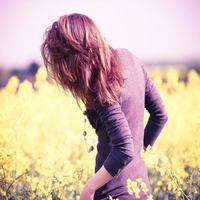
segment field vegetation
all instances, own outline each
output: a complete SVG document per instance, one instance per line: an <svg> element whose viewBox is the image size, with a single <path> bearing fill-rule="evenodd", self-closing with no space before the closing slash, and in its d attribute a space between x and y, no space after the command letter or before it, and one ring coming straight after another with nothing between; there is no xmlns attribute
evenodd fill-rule
<svg viewBox="0 0 200 200"><path fill-rule="evenodd" d="M93 173L96 150L87 154L87 148L91 146L91 141L95 136L94 131L88 123L84 124L83 108L78 107L72 97L65 95L52 84L48 81L45 69L41 67L36 75L34 86L26 80L19 84L19 80L15 76L11 77L6 87L0 90L0 200L18 200L23 199L38 200L42 199L67 200L78 200L81 189L86 181ZM141 153L148 166L149 176L152 188L153 199L158 200L180 199L189 200L200 199L200 76L193 70L188 71L183 80L183 74L174 66L170 66L165 69L155 68L148 71L162 96L168 112L169 119L164 129L156 142L155 147L146 149L147 151ZM127 190L133 195L139 198L141 192L146 192L149 199L148 192L142 180L127 180ZM84 128L88 132L87 141L85 144L83 133ZM148 113L145 111L145 122L148 118Z"/></svg>

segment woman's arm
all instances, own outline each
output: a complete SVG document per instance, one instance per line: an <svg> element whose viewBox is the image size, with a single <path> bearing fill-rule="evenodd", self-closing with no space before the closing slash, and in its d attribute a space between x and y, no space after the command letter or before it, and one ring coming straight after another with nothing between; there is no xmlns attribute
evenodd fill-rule
<svg viewBox="0 0 200 200"><path fill-rule="evenodd" d="M80 200L92 200L95 191L104 185L109 181L115 176L121 172L121 170L125 168L128 164L128 163L132 161L134 153L133 146L133 142L131 132L127 121L124 114L121 110L121 106L117 103L108 107L104 107L100 105L93 110L98 114L102 124L106 126L106 131L109 137L112 144L112 149L105 161L103 165L97 173L91 178L87 182L83 189Z"/></svg>
<svg viewBox="0 0 200 200"><path fill-rule="evenodd" d="M148 145L153 146L153 145L163 128L165 124L168 119L167 113L162 99L159 92L150 78L145 69L144 70L146 81L145 100L145 107L148 111L150 115L144 131L144 146L147 147Z"/></svg>
<svg viewBox="0 0 200 200"><path fill-rule="evenodd" d="M104 165L105 169L109 172L112 177L114 177L122 171L128 164L129 163L133 160L134 156L134 151L132 135L130 130L129 125L124 114L121 109L121 107L119 103L115 103L114 105L108 107L104 107L100 105L96 107L94 109L99 116L102 124L106 126L106 132L110 139L110 141L112 145L112 149L110 152L103 165Z"/></svg>
<svg viewBox="0 0 200 200"><path fill-rule="evenodd" d="M103 165L98 172L88 180L83 189L81 195L80 200L93 200L93 197L96 190L104 185L108 182L113 178L108 172Z"/></svg>

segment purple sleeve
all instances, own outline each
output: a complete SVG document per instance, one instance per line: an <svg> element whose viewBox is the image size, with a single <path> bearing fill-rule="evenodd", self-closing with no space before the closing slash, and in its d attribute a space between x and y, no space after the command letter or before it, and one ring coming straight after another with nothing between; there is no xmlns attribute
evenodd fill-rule
<svg viewBox="0 0 200 200"><path fill-rule="evenodd" d="M149 145L153 145L158 136L162 130L165 124L168 119L167 113L161 97L157 89L147 73L145 69L144 70L146 80L145 99L145 107L148 111L150 115L150 116L146 125L144 133L144 146L146 147Z"/></svg>
<svg viewBox="0 0 200 200"><path fill-rule="evenodd" d="M109 107L98 106L94 109L98 114L100 118L102 123L105 125L107 133L110 138L113 147L110 153L106 159L104 163L105 168L113 177L120 173L120 172L133 158L133 143L130 129L127 121L125 117L123 112L121 110L121 106L117 103Z"/></svg>

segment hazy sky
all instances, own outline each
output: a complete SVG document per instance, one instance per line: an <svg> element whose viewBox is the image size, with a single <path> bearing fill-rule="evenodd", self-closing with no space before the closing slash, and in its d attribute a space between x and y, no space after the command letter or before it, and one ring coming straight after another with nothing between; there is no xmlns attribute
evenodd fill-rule
<svg viewBox="0 0 200 200"><path fill-rule="evenodd" d="M14 67L23 68L30 62L34 60L42 64L42 60L40 54L40 48L44 31L47 27L57 20L60 15L73 13L76 12L85 14L92 18L97 24L109 43L117 46L127 48L143 61L171 61L200 60L200 0L0 0L0 67L9 68Z"/></svg>

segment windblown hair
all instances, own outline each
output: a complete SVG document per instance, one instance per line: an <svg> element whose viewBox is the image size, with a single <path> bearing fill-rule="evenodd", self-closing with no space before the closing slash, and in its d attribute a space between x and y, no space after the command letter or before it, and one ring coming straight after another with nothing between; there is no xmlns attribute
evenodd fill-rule
<svg viewBox="0 0 200 200"><path fill-rule="evenodd" d="M44 41L41 47L41 53L49 76L55 80L57 84L61 86L66 92L70 91L79 104L81 100L87 108L93 108L97 102L104 106L109 106L118 101L122 93L122 86L124 82L122 65L115 50L110 46L102 35L94 22L88 17L82 14L73 14L61 16L57 22L54 22L52 26L47 28L44 35Z"/></svg>

